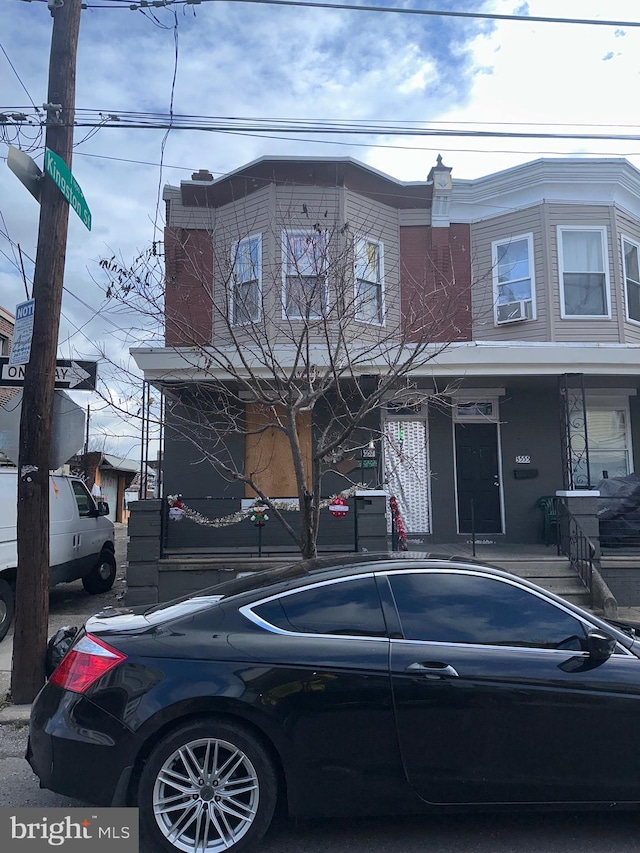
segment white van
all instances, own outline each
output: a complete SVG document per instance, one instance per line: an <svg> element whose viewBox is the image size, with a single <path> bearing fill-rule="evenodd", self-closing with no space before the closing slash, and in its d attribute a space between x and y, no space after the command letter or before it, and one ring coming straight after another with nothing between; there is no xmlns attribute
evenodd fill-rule
<svg viewBox="0 0 640 853"><path fill-rule="evenodd" d="M116 573L114 524L106 517L110 507L102 501L98 505L81 479L59 475L50 475L50 585L82 579L84 588L91 594L106 592L112 587ZM0 641L5 636L13 619L15 582L17 566L17 468L0 468Z"/></svg>

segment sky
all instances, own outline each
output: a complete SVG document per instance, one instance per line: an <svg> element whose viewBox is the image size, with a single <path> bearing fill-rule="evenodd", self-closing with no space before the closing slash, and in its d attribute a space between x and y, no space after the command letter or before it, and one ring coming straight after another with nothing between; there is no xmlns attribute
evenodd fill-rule
<svg viewBox="0 0 640 853"><path fill-rule="evenodd" d="M135 112L203 117L193 123L212 125L212 118L358 121L444 129L639 134L634 119L640 81L640 9L636 0L435 0L377 0L377 6L637 22L639 27L603 26L410 15L219 0L133 10L122 0L87 0L89 7L82 12L77 62L76 120ZM101 394L75 393L77 404L91 407L91 443L112 453L139 459L141 382L128 388L119 382L130 366L127 347L143 341L125 330L126 323L105 304L99 260L115 254L128 262L163 236L162 186L190 178L192 172L206 168L218 177L262 156L349 156L404 181L425 180L439 153L458 179L471 179L545 156L624 156L640 169L640 138L636 141L433 137L302 133L293 137L273 129L258 133L123 127L123 118L99 128L76 127L72 170L92 211L92 232L71 212L58 357L94 360L106 352L116 367L98 366ZM42 167L45 142L36 125L18 127L10 115L25 112L31 119L46 100L52 20L45 0L0 0L0 114L10 118L0 123L0 305L13 312L30 290L37 237L38 205L5 164L9 144L22 148Z"/></svg>

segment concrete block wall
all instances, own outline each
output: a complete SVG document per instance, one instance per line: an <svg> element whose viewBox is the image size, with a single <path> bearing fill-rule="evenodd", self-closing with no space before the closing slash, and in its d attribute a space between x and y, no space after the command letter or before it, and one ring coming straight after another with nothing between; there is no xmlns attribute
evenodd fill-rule
<svg viewBox="0 0 640 853"><path fill-rule="evenodd" d="M128 525L129 536L126 605L133 606L140 604L154 604L158 602L158 575L161 550L161 522L162 500L145 500L129 503L130 514Z"/></svg>

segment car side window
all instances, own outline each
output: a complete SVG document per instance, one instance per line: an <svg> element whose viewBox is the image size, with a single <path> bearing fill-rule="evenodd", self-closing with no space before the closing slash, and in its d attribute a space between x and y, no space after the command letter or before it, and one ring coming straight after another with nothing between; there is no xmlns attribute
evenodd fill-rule
<svg viewBox="0 0 640 853"><path fill-rule="evenodd" d="M78 481L73 481L71 482L78 508L79 514L82 518L91 515L92 511L95 511L95 505L90 494L84 485Z"/></svg>
<svg viewBox="0 0 640 853"><path fill-rule="evenodd" d="M334 582L280 596L251 608L254 613L269 624L284 631L299 633L362 636L387 636L386 627L374 578L370 576L341 582Z"/></svg>
<svg viewBox="0 0 640 853"><path fill-rule="evenodd" d="M559 607L543 599L526 589L495 578L452 572L397 573L388 576L395 600L404 635L408 639L439 642L572 650L583 651L586 634L582 623Z"/></svg>

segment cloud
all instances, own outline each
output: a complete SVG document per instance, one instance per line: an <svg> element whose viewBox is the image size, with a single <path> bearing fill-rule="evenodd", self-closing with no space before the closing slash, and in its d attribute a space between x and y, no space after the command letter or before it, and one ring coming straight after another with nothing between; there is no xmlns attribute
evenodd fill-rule
<svg viewBox="0 0 640 853"><path fill-rule="evenodd" d="M123 9L83 10L78 51L77 107L107 113L169 113L202 116L394 122L464 122L465 129L500 121L505 124L543 122L565 127L567 123L594 122L613 127L628 121L628 85L640 72L640 31L636 28L601 28L297 8L221 2L154 10L153 14ZM338 136L310 139L309 135L213 133L108 127L95 132L78 127L72 168L94 216L90 235L73 213L70 221L59 354L92 358L107 350L115 364L128 360L127 319L103 308L103 292L95 283L99 258L116 252L127 260L160 236L163 217L162 184L179 182L201 167L221 175L263 155L353 156L402 180L424 180L439 150L458 178L484 174L540 156L543 151L572 152L586 150L631 155L628 144L514 141ZM0 305L12 309L26 294L12 244L21 244L27 273L31 277L37 237L38 205L0 162ZM52 20L45 3L1 2L0 39L36 106L45 103ZM559 16L557 0L468 0L463 9ZM576 16L636 19L637 0L581 0ZM30 109L30 99L0 52L1 108ZM29 150L39 141L37 129L17 132L0 125L13 142ZM459 0L437 0L439 9L460 10ZM405 0L405 8L424 8L422 0ZM32 154L42 164L42 146ZM164 139L163 170L158 169ZM120 427L104 420L116 434Z"/></svg>

